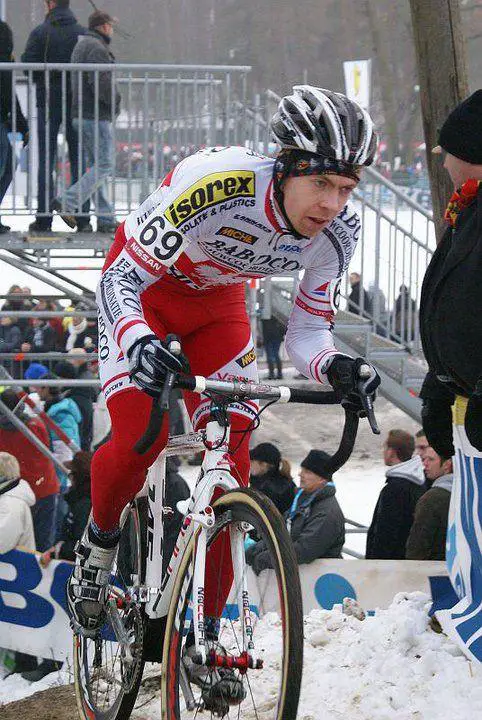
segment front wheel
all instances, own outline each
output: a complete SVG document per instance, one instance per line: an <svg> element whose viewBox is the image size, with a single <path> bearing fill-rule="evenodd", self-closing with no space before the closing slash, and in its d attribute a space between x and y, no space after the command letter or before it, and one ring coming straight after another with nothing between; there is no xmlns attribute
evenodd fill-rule
<svg viewBox="0 0 482 720"><path fill-rule="evenodd" d="M217 703L211 700L224 670L206 667L203 682L192 682L186 671L186 660L191 626L193 561L195 536L186 549L176 579L168 615L164 647L162 685L162 720L194 720L202 710L204 718L242 718L246 720L296 720L303 666L303 621L301 592L296 557L283 519L269 499L250 489L236 489L225 494L213 503L215 524L208 537L207 568L209 563L209 548L214 544L224 541L228 549L235 533L241 533L245 546L253 536L260 541L272 570L263 571L257 578L244 564L243 574L247 575L251 607L252 637L260 667L238 669L239 659L246 656L245 641L234 590L227 599L215 597L219 616L215 632L207 638L208 652L224 657L236 685L243 688L233 703L231 697L218 697ZM216 577L222 578L231 559L225 556L216 569ZM235 578L235 582L241 582L243 578ZM206 601L209 591L206 587Z"/></svg>

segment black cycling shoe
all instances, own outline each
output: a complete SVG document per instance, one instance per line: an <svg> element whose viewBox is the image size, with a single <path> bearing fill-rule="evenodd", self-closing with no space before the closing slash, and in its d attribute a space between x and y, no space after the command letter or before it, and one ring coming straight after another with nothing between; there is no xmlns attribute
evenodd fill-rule
<svg viewBox="0 0 482 720"><path fill-rule="evenodd" d="M67 602L71 617L71 623L75 632L79 632L94 637L104 622L105 616L104 610L108 585L110 578L112 565L117 551L117 544L108 548L101 547L94 542L87 526L75 549L76 560L74 569L67 586Z"/></svg>

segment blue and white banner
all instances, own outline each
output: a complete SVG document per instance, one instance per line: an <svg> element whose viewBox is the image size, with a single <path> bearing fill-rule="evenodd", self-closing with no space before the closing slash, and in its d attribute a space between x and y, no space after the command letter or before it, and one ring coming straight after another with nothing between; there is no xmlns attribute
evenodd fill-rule
<svg viewBox="0 0 482 720"><path fill-rule="evenodd" d="M453 408L455 457L454 476L449 515L446 558L451 581L459 600L451 609L438 610L436 615L444 630L469 658L482 662L482 453L476 450L470 443L464 430L464 421L467 402L466 398L457 398Z"/></svg>
<svg viewBox="0 0 482 720"><path fill-rule="evenodd" d="M72 565L63 561L52 561L47 568L41 568L37 554L14 550L4 555L0 555L0 647L39 656L62 660L71 655L72 639L66 607L65 592ZM316 608L330 609L346 597L356 598L366 611L388 607L398 592L423 591L430 595L430 580L447 574L444 562L348 560L317 560L309 565L300 566L300 575L303 597L303 608L305 614ZM261 614L279 606L279 599L271 571L265 571L256 579L249 568L248 584L250 591L250 601L255 611Z"/></svg>

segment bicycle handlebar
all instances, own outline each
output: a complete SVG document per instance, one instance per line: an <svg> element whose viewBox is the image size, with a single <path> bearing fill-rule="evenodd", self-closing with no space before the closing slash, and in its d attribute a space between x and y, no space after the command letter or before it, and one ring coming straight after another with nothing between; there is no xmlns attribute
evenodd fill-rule
<svg viewBox="0 0 482 720"><path fill-rule="evenodd" d="M284 386L272 386L267 384L236 379L228 380L217 380L201 376L181 375L168 371L160 397L154 400L147 429L134 446L135 451L139 454L145 454L152 446L159 434L162 425L164 414L169 408L169 397L171 390L175 387L200 394L210 392L228 396L235 400L253 399L278 401L285 403L292 402L310 404L342 404L345 411L345 422L339 448L331 458L332 472L338 470L350 457L356 438L360 414L343 405L343 399L338 392L306 389ZM376 434L380 433L374 413L372 398L366 389L372 377L370 365L360 365L358 389L362 404L372 430ZM175 336L167 336L167 340L170 351L180 355L181 347Z"/></svg>

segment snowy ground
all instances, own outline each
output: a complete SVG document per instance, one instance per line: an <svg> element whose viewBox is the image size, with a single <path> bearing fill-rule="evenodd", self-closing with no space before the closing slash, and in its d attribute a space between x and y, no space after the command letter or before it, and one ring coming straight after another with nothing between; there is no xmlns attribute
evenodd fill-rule
<svg viewBox="0 0 482 720"><path fill-rule="evenodd" d="M391 607L361 621L343 614L339 606L330 611L316 610L305 618L305 658L302 690L298 720L444 720L465 720L482 716L482 669L471 664L444 635L434 633L428 626L427 610L430 605L429 597L421 593L401 594L396 596ZM57 673L32 686L16 675L0 681L0 703L8 703L71 680L67 673ZM132 717L138 720L158 720L160 716L158 684L159 666L150 665ZM268 655L275 646L277 628L268 621L263 623L263 644ZM261 712L258 720L267 720L271 715ZM269 682L264 689L267 698L270 692ZM41 695L31 701L40 704ZM73 717L71 707L65 717ZM271 655L276 661L276 652Z"/></svg>

